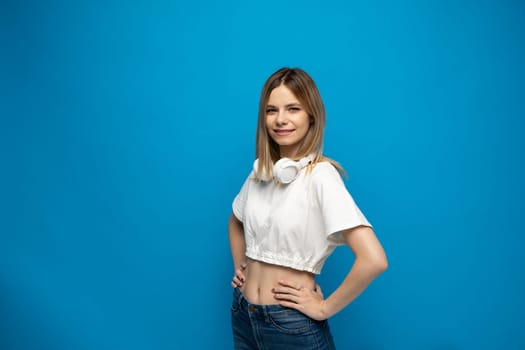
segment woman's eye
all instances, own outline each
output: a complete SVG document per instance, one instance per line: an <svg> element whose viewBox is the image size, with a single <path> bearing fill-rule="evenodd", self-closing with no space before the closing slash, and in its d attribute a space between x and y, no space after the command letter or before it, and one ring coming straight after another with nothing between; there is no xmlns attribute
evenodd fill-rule
<svg viewBox="0 0 525 350"><path fill-rule="evenodd" d="M269 114L276 113L277 111L276 109L270 108L266 110L266 113Z"/></svg>
<svg viewBox="0 0 525 350"><path fill-rule="evenodd" d="M300 111L300 108L298 107L290 107L289 110L291 112L296 112Z"/></svg>

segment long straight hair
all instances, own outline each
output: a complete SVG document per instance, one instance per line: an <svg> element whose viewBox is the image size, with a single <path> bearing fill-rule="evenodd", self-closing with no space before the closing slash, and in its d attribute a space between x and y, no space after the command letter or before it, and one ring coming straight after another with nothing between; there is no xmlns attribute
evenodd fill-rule
<svg viewBox="0 0 525 350"><path fill-rule="evenodd" d="M256 172L256 178L261 179L263 173L270 174L274 163L280 159L279 145L269 136L266 126L266 115L267 105L271 92L277 87L283 85L287 87L294 95L305 110L309 117L311 123L306 135L301 141L298 150L296 160L303 158L310 154L314 155L312 162L308 170L312 169L314 165L321 161L328 161L334 165L339 172L343 175L345 174L343 168L336 162L322 155L324 134L324 130L326 122L326 113L320 94L314 81L306 72L299 68L289 68L285 67L280 69L271 75L266 81L264 85L260 96L258 116L258 122L256 134L256 156L259 160Z"/></svg>

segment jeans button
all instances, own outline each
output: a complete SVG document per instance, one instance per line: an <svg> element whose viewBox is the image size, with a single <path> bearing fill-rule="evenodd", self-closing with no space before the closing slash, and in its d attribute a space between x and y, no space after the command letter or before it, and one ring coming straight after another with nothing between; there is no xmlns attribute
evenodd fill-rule
<svg viewBox="0 0 525 350"><path fill-rule="evenodd" d="M256 307L252 305L249 305L248 309L250 312L254 312L256 311Z"/></svg>

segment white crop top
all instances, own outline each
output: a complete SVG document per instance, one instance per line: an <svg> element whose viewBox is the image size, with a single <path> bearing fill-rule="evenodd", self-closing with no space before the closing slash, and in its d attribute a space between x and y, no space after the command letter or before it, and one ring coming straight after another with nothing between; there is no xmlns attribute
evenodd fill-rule
<svg viewBox="0 0 525 350"><path fill-rule="evenodd" d="M334 166L327 162L320 162L306 175L306 168L301 170L297 178L289 184L277 184L273 181L265 182L256 180L253 170L244 183L240 192L235 198L232 205L234 215L243 223L246 247L246 256L252 259L300 270L319 274L327 258L337 246L345 243L340 231L363 225L371 226L355 203Z"/></svg>

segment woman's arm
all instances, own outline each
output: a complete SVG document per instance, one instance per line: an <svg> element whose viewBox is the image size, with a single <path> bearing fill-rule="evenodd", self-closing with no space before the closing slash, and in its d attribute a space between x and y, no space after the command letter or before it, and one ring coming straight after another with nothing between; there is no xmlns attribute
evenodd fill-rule
<svg viewBox="0 0 525 350"><path fill-rule="evenodd" d="M343 236L356 257L354 264L346 277L339 287L325 300L323 313L327 318L332 316L341 310L358 297L375 278L387 269L388 265L387 259L384 251L373 230L370 227L363 226L350 230L344 231Z"/></svg>
<svg viewBox="0 0 525 350"><path fill-rule="evenodd" d="M228 225L230 247L234 265L235 275L232 280L231 284L233 288L240 287L242 286L245 280L245 277L243 272L246 267L245 242L243 226L242 222L237 219L233 213L232 213L229 220Z"/></svg>
<svg viewBox="0 0 525 350"><path fill-rule="evenodd" d="M363 292L366 288L376 277L387 269L388 263L385 253L373 230L365 225L341 232L356 257L354 264L344 280L341 284L328 298L324 300L319 285L316 291L312 291L285 281L280 282L280 287L274 289L275 298L279 300L281 305L299 310L310 317L319 320L327 319L341 310L354 300L357 296Z"/></svg>

